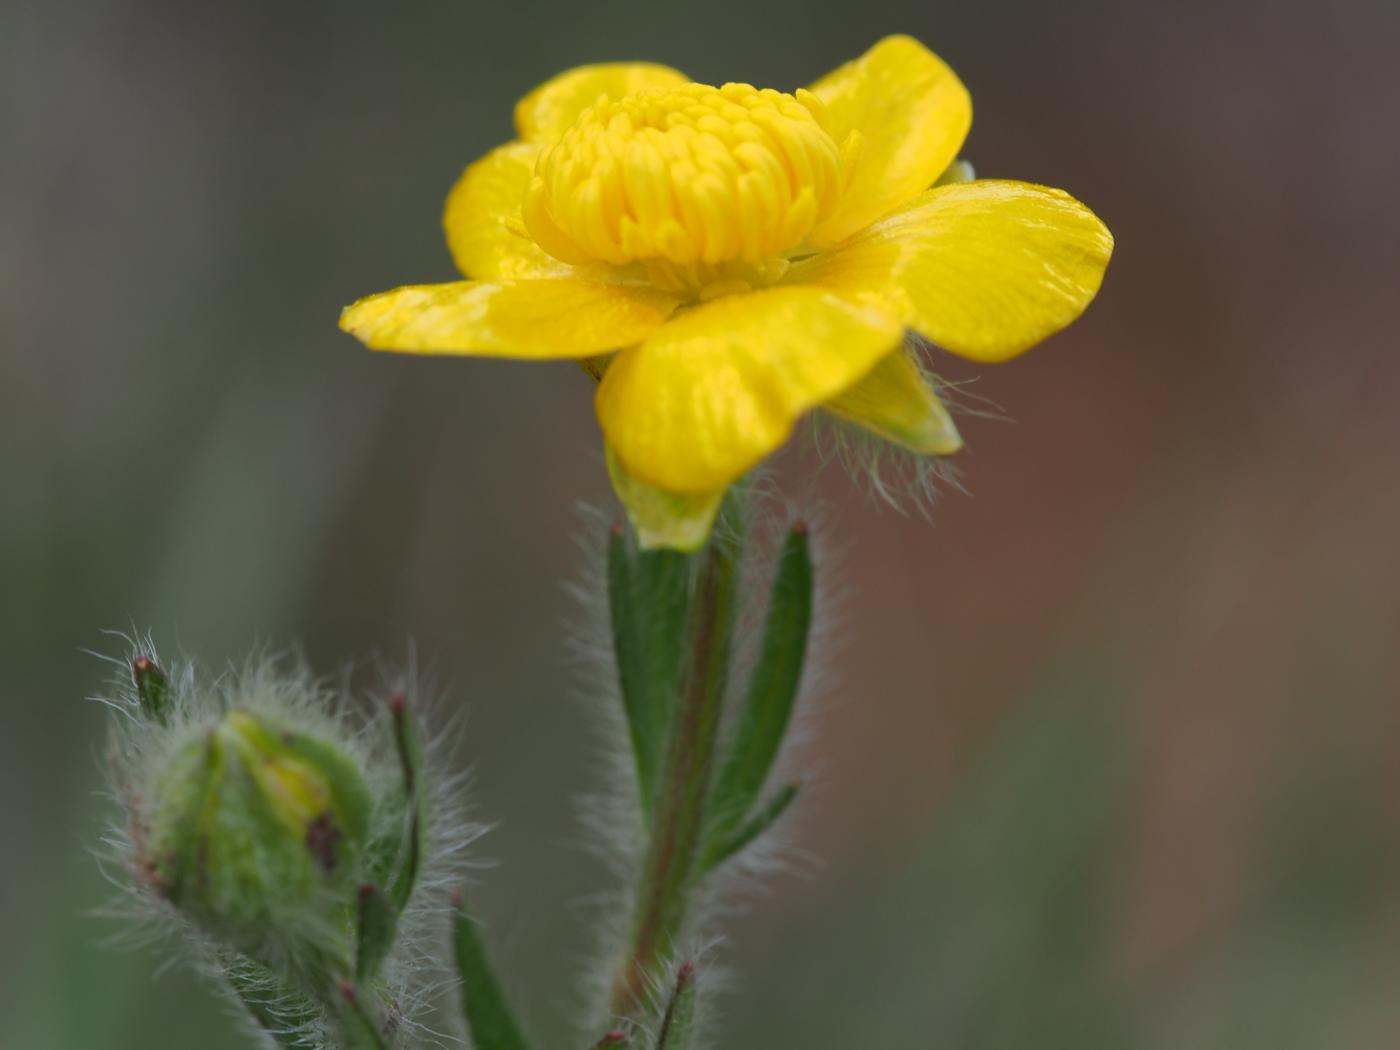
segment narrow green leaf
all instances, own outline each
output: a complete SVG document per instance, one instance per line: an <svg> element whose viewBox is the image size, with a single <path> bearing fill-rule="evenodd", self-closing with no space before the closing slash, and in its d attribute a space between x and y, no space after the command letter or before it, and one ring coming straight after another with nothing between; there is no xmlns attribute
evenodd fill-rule
<svg viewBox="0 0 1400 1050"><path fill-rule="evenodd" d="M644 816L652 813L663 752L684 656L691 569L689 557L671 550L633 552L627 535L618 527L609 538L608 563L609 607L619 681L636 763L639 789Z"/></svg>
<svg viewBox="0 0 1400 1050"><path fill-rule="evenodd" d="M375 885L367 883L360 888L357 905L356 958L356 976L362 984L377 976L395 941L398 916L384 893Z"/></svg>
<svg viewBox="0 0 1400 1050"><path fill-rule="evenodd" d="M791 529L780 554L759 654L727 755L715 786L711 811L714 815L710 834L717 840L727 842L752 809L768 776L787 729L801 681L812 615L813 573L807 529L800 524Z"/></svg>
<svg viewBox="0 0 1400 1050"><path fill-rule="evenodd" d="M339 990L342 998L340 1017L346 1041L345 1050L389 1050L389 1045L371 1011L363 1001L357 986L348 980L340 982Z"/></svg>
<svg viewBox="0 0 1400 1050"><path fill-rule="evenodd" d="M463 1011L470 1030L475 1050L525 1050L527 1043L506 999L504 992L491 966L478 927L458 897L454 925L454 946L456 962L460 978Z"/></svg>
<svg viewBox="0 0 1400 1050"><path fill-rule="evenodd" d="M655 1050L690 1050L695 1041L696 992L693 965L688 962L682 965L678 973L675 987L667 1007L657 1039Z"/></svg>
<svg viewBox="0 0 1400 1050"><path fill-rule="evenodd" d="M702 867L702 874L707 873L746 847L776 823L787 810L799 791L800 784L795 781L783 785L751 818L724 834L714 834L709 841Z"/></svg>
<svg viewBox="0 0 1400 1050"><path fill-rule="evenodd" d="M406 695L401 691L392 694L389 702L407 802L406 824L398 869L393 875L389 887L389 899L396 913L402 913L410 898L417 880L425 845L426 827L425 800L421 782L423 759L416 721L408 708Z"/></svg>
<svg viewBox="0 0 1400 1050"><path fill-rule="evenodd" d="M159 723L165 724L168 718L170 699L170 686L169 679L159 666L147 655L139 655L132 661L132 675L142 713Z"/></svg>
<svg viewBox="0 0 1400 1050"><path fill-rule="evenodd" d="M640 796L644 810L649 812L654 794L655 767L662 728L656 712L647 705L642 656L643 649L633 596L634 567L628 539L621 526L614 526L609 537L607 573L610 617L621 697L626 715L636 766Z"/></svg>

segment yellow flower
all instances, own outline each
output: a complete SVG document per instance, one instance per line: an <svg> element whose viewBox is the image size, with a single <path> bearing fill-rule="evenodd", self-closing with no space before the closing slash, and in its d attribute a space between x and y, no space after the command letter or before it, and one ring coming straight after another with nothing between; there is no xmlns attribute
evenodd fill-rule
<svg viewBox="0 0 1400 1050"><path fill-rule="evenodd" d="M449 196L444 219L448 244L467 281L398 288L347 307L340 324L372 348L404 352L583 360L601 379L595 399L611 478L644 544L690 549L703 542L726 487L783 444L805 412L824 408L918 454L947 455L961 448L961 437L904 343L907 329L950 352L984 363L1010 359L1075 320L1096 293L1113 246L1110 233L1087 208L1061 191L1025 183L969 179L956 159L972 120L969 94L949 68L914 39L896 35L794 95L742 84L702 85L667 67L649 64L597 64L564 72L527 95L514 111L519 138L469 166Z"/></svg>

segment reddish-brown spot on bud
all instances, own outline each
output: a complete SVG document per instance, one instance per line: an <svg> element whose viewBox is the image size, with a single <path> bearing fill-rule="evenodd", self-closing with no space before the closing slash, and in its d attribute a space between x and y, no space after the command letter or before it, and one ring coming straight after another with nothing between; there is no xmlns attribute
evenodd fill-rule
<svg viewBox="0 0 1400 1050"><path fill-rule="evenodd" d="M330 813L322 813L307 825L305 840L306 846L320 864L325 874L329 875L334 871L337 861L337 852L342 834L340 830L335 824Z"/></svg>

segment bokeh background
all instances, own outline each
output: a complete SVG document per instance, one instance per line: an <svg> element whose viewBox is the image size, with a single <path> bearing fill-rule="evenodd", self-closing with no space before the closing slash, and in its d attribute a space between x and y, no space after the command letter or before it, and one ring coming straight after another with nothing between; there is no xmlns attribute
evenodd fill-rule
<svg viewBox="0 0 1400 1050"><path fill-rule="evenodd" d="M579 907L607 878L579 847L573 800L592 781L587 710L564 642L585 503L609 509L585 377L569 366L418 360L368 354L334 328L339 307L364 292L452 276L438 224L443 196L463 164L509 136L512 101L551 73L582 61L651 57L705 79L797 87L893 31L915 33L946 57L973 90L978 116L966 151L981 173L1065 186L1106 217L1119 246L1099 300L1080 323L1020 361L979 374L950 360L945 369L1008 417L966 419L965 492L950 491L929 522L885 510L798 454L779 468L788 492L817 491L844 583L830 685L811 722L807 758L819 770L796 824L803 859L736 923L723 953L737 974L718 1045L740 1048L1390 1048L1400 1043L1400 793L1395 702L1400 698L1400 282L1399 8L1390 0L1135 3L1130 0L682 4L208 3L4 0L0 12L0 1046L17 1050L221 1050L237 1046L213 996L158 952L109 949L115 925L92 914L109 892L89 852L106 814L95 790L105 712L89 701L108 669L82 650L121 651L103 628L150 627L161 644L219 666L261 643L299 642L319 670L416 652L467 715L477 811L498 821L476 898L542 1047L565 1046L574 971L588 944Z"/></svg>

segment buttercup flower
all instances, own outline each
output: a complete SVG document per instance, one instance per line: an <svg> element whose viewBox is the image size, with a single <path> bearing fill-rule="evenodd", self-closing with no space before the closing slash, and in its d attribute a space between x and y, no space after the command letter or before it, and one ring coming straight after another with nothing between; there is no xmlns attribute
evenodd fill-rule
<svg viewBox="0 0 1400 1050"><path fill-rule="evenodd" d="M467 281L399 288L361 300L345 310L341 325L374 349L530 359L575 358L601 376L595 400L611 478L644 544L691 549L704 541L725 488L785 442L799 418L815 408L831 412L919 454L948 455L962 447L955 426L905 344L908 329L948 352L981 362L1006 361L1072 322L1093 299L1112 251L1112 236L1095 215L1062 191L1020 182L970 179L957 157L972 120L969 93L944 63L912 38L897 35L795 94L731 83L715 88L653 63L577 67L544 83L516 106L517 139L470 165L449 196L444 220L449 248Z"/></svg>

